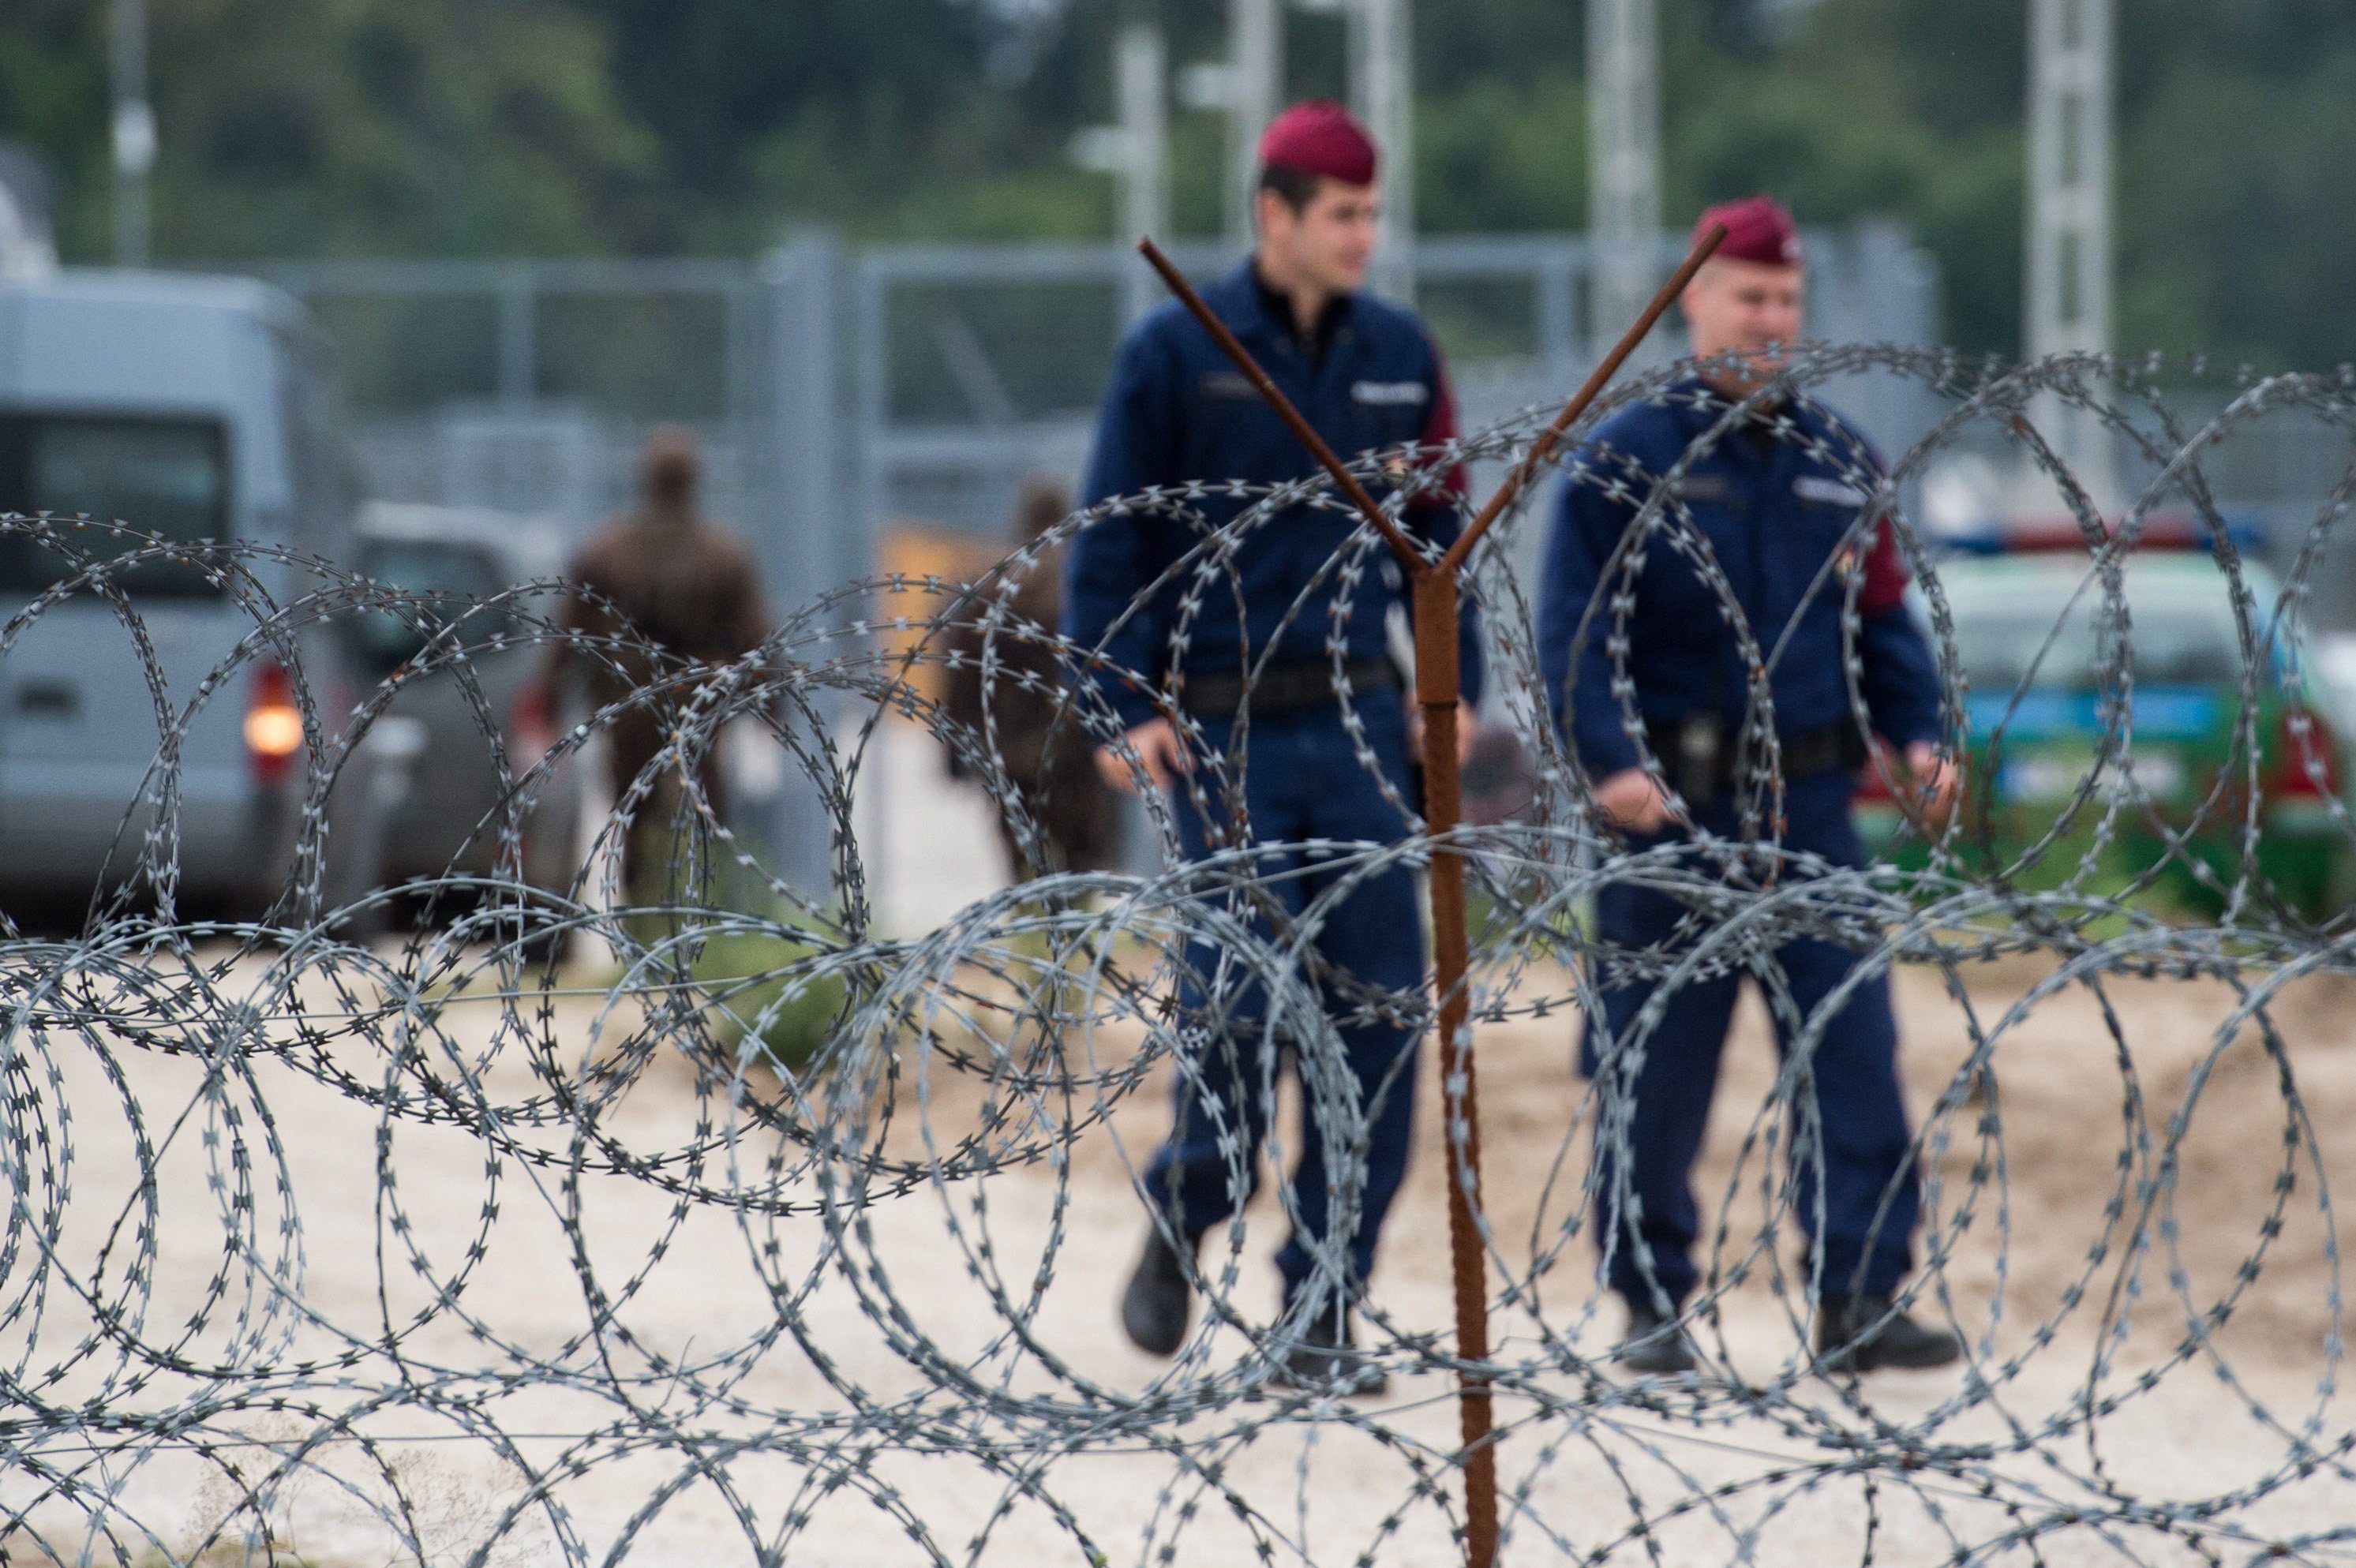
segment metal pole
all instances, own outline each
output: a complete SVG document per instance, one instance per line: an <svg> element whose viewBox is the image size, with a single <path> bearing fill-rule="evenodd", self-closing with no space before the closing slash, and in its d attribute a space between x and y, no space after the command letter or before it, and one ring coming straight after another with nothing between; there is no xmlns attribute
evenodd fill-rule
<svg viewBox="0 0 2356 1568"><path fill-rule="evenodd" d="M10 184L10 168L5 150L0 150L0 283L28 281L45 276L55 270L56 255L47 212L31 188L18 189ZM28 176L25 182L29 188L34 181Z"/></svg>
<svg viewBox="0 0 2356 1568"><path fill-rule="evenodd" d="M1377 265L1399 294L1412 296L1414 231L1412 46L1408 0L1356 0L1351 14L1353 90L1356 110L1383 152L1381 184L1382 211L1377 238Z"/></svg>
<svg viewBox="0 0 2356 1568"><path fill-rule="evenodd" d="M1590 179L1592 269L1590 296L1589 341L1600 344L1640 309L1654 290L1654 248L1661 229L1657 0L1588 0L1587 57L1590 118Z"/></svg>
<svg viewBox="0 0 2356 1568"><path fill-rule="evenodd" d="M770 442L775 500L771 558L766 562L773 608L785 614L798 611L840 582L865 578L873 570L872 513L849 509L840 406L840 313L842 248L830 234L800 235L770 257L764 271L772 309L769 380L773 389ZM778 837L772 852L789 883L822 902L834 883L829 810L818 778L789 773L772 825Z"/></svg>
<svg viewBox="0 0 2356 1568"><path fill-rule="evenodd" d="M2029 251L2027 260L2027 353L2032 359L2058 354L2107 354L2111 347L2114 0L2031 0L2029 43ZM2116 501L2111 436L2095 413L2045 398L2036 404L2031 417L2098 508L2109 509Z"/></svg>
<svg viewBox="0 0 2356 1568"><path fill-rule="evenodd" d="M112 105L112 135L115 178L115 256L119 266L144 267L151 261L151 235L149 178L156 155L157 131L148 94L147 24L145 0L112 0L111 70Z"/></svg>
<svg viewBox="0 0 2356 1568"><path fill-rule="evenodd" d="M511 407L530 403L536 391L536 293L532 275L527 268L519 265L506 269L498 297L498 351L497 370L499 400Z"/></svg>
<svg viewBox="0 0 2356 1568"><path fill-rule="evenodd" d="M1459 692L1457 571L1536 472L1726 234L1715 226L1695 248L1447 553L1429 562L1149 238L1138 248L1217 345L1323 467L1350 503L1388 544L1410 586L1416 648L1416 699L1425 724L1426 835L1444 841L1461 826L1461 766L1456 745ZM1462 861L1453 850L1432 856L1429 891L1446 1138L1451 1156L1449 1203L1451 1277L1459 1360L1470 1368L1489 1359L1485 1253L1481 1232L1481 1149L1475 1065L1469 1029L1469 934ZM1486 1378L1467 1370L1459 1376L1461 1461L1465 1476L1467 1568L1494 1568L1499 1531L1493 1403Z"/></svg>
<svg viewBox="0 0 2356 1568"><path fill-rule="evenodd" d="M1125 27L1119 37L1117 59L1118 111L1121 136L1122 237L1129 241L1168 229L1168 123L1166 48L1161 28L1141 22ZM1152 280L1130 268L1122 269L1124 317L1132 321L1151 306L1155 296Z"/></svg>
<svg viewBox="0 0 2356 1568"><path fill-rule="evenodd" d="M1232 246L1248 248L1254 237L1254 198L1259 137L1277 112L1282 77L1282 40L1280 0L1230 0L1229 71L1227 76L1229 154L1226 233Z"/></svg>

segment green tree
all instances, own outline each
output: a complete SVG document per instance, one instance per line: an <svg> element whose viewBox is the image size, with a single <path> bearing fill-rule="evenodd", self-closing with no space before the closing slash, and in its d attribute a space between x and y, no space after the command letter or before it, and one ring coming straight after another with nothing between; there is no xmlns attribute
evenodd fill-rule
<svg viewBox="0 0 2356 1568"><path fill-rule="evenodd" d="M793 223L828 222L858 238L1101 238L1112 232L1112 182L1071 166L1066 149L1076 127L1109 118L1111 40L1128 18L1159 19L1176 63L1216 59L1225 48L1226 0L1073 0L1021 7L1001 0L707 0L690 7L641 0L152 0L162 158L156 179L158 254L172 261L348 253L463 254L757 250ZM1663 11L1666 219L1680 227L1707 201L1760 187L1783 193L1814 224L1887 215L1907 223L1940 261L1948 337L1969 350L2016 351L2021 315L2027 0L1666 0ZM2269 367L2356 359L2356 323L2333 289L2353 226L2340 166L2356 122L2356 14L2340 0L2120 0L2118 341L2127 347L2204 348ZM1575 0L1429 0L1415 7L1419 221L1432 231L1577 229L1587 215L1583 5ZM74 260L110 253L104 6L92 0L15 0L0 8L0 131L47 150L63 175L60 246ZM1173 206L1180 232L1215 231L1223 208L1225 128L1216 115L1182 111L1173 125ZM1289 37L1292 92L1340 91L1343 34L1332 18L1293 14Z"/></svg>
<svg viewBox="0 0 2356 1568"><path fill-rule="evenodd" d="M166 260L357 253L566 253L626 247L643 229L655 171L653 141L618 105L601 27L562 0L329 0L293 7L272 0L152 0L150 46L161 150L154 182L156 254ZM69 193L61 235L68 255L88 259L110 253L104 6L33 0L29 9L0 15L0 126L27 136L60 164Z"/></svg>
<svg viewBox="0 0 2356 1568"><path fill-rule="evenodd" d="M109 224L105 204L109 153L102 8L78 0L16 0L0 12L0 134L19 137L55 164L60 176L58 240L66 255L96 254L106 242Z"/></svg>
<svg viewBox="0 0 2356 1568"><path fill-rule="evenodd" d="M292 8L270 0L161 0L155 16L158 108L165 149L157 167L157 230L162 252L211 256L391 251L429 254L558 253L627 247L640 227L654 169L654 144L616 102L602 29L557 0L341 0Z"/></svg>

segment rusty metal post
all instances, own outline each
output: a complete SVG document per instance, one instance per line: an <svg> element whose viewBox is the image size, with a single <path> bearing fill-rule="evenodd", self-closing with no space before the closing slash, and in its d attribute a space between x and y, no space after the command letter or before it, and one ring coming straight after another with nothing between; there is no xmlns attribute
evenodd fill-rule
<svg viewBox="0 0 2356 1568"><path fill-rule="evenodd" d="M1722 224L1713 224L1610 352L1598 364L1544 432L1514 468L1438 564L1438 571L1451 571L1468 559L1472 549L1510 507L1569 432L1726 238L1728 231Z"/></svg>
<svg viewBox="0 0 2356 1568"><path fill-rule="evenodd" d="M1454 543L1438 560L1428 561L1149 237L1139 241L1139 251L1392 550L1410 585L1417 665L1415 699L1422 716L1427 836L1445 839L1462 825L1462 766L1459 755L1458 571L1481 537L1492 528L1726 235L1719 226L1708 231ZM1474 1061L1469 1032L1469 935L1463 861L1453 848L1433 854L1428 892L1435 953L1434 980L1447 1141L1450 1147L1449 1230L1459 1360L1476 1365L1489 1360L1486 1274L1481 1230L1481 1150ZM1486 1378L1465 1369L1459 1375L1461 1458L1464 1475L1467 1568L1494 1568L1499 1535L1493 1403Z"/></svg>
<svg viewBox="0 0 2356 1568"><path fill-rule="evenodd" d="M1485 1260L1481 1230L1481 1146L1474 1062L1469 1030L1469 924L1463 862L1457 851L1443 848L1433 855L1429 870L1428 899L1433 935L1444 1138L1449 1161L1448 1213L1453 1301L1460 1361L1475 1365L1489 1360ZM1432 571L1412 576L1412 621L1417 658L1416 699L1422 716L1427 833L1443 839L1462 824L1459 716L1458 589L1453 573ZM1460 1373L1460 1425L1465 1477L1467 1563L1472 1568L1488 1568L1494 1562L1498 1531L1493 1408L1487 1380L1468 1371Z"/></svg>

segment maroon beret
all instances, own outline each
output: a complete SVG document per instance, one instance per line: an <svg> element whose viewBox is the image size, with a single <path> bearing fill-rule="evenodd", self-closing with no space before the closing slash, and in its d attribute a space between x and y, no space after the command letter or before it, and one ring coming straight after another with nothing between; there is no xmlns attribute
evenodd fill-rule
<svg viewBox="0 0 2356 1568"><path fill-rule="evenodd" d="M1375 182L1378 162L1377 148L1366 131L1340 103L1320 100L1301 102L1283 111L1267 128L1258 148L1261 165L1288 166L1354 186L1369 186Z"/></svg>
<svg viewBox="0 0 2356 1568"><path fill-rule="evenodd" d="M1728 231L1727 238L1715 253L1716 257L1773 265L1798 266L1804 259L1799 233L1789 211L1779 202L1763 194L1713 206L1704 212L1696 227L1694 237L1697 243L1713 224L1722 224Z"/></svg>

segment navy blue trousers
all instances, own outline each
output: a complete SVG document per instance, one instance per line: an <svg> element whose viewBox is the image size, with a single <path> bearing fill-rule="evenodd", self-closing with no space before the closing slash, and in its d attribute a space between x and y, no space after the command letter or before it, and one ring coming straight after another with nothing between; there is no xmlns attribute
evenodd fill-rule
<svg viewBox="0 0 2356 1568"><path fill-rule="evenodd" d="M1145 1188L1181 1233L1193 1238L1231 1215L1254 1189L1280 1057L1297 1055L1298 1042L1267 1028L1266 988L1256 974L1209 942L1190 944L1182 1002L1201 1047L1179 1066L1172 1135L1149 1165ZM1289 1301L1312 1270L1312 1247L1332 1236L1340 1192L1356 1186L1355 1221L1346 1240L1355 1294L1371 1274L1381 1223L1401 1183L1408 1151L1415 1089L1415 1032L1397 1023L1369 1020L1337 1024L1343 1072L1309 1074L1297 1159L1288 1183L1295 1230L1277 1258ZM1252 717L1247 732L1243 793L1251 842L1289 845L1317 838L1394 844L1409 827L1355 752L1335 708ZM1422 993L1427 958L1414 875L1405 866L1391 866L1358 883L1328 912L1311 945L1326 965L1413 1005ZM1343 872L1320 867L1321 856L1295 850L1258 861L1262 892L1290 920L1335 886ZM1396 783L1407 778L1403 706L1397 692L1363 695L1358 709L1383 773ZM1195 860L1240 837L1206 774L1207 817L1181 785L1174 802L1183 852ZM1328 1157L1326 1130L1353 1114L1364 1121L1337 1170ZM1360 1001L1326 985L1317 992L1329 1018L1345 1017ZM1210 725L1209 742L1223 754L1231 747L1226 724ZM1251 924L1265 938L1274 923L1256 913ZM1327 1103L1334 1093L1349 1096L1339 1108Z"/></svg>
<svg viewBox="0 0 2356 1568"><path fill-rule="evenodd" d="M1680 1304L1699 1281L1691 1254L1700 1222L1689 1179L1708 1124L1728 1026L1743 976L1728 973L1678 984L1651 1031L1637 1035L1637 1017L1658 987L1649 982L1605 988L1600 1022L1590 1016L1581 1044L1581 1068L1605 1090L1593 1169L1605 1284L1629 1300ZM1920 1188L1897 1069L1897 1032L1886 973L1859 985L1824 1027L1793 1091L1790 1207L1818 1254L1826 1293L1890 1293L1912 1267L1911 1238L1920 1214ZM1853 868L1865 859L1847 806L1845 773L1796 782L1790 792L1786 846ZM1597 935L1608 946L1639 948L1668 943L1689 906L1660 890L1612 882L1597 893ZM1773 955L1791 1004L1810 1023L1858 964L1855 953L1805 936L1784 944ZM1778 1050L1787 1060L1793 1041L1790 1019L1771 1004ZM1730 813L1703 825L1725 837L1736 830Z"/></svg>

